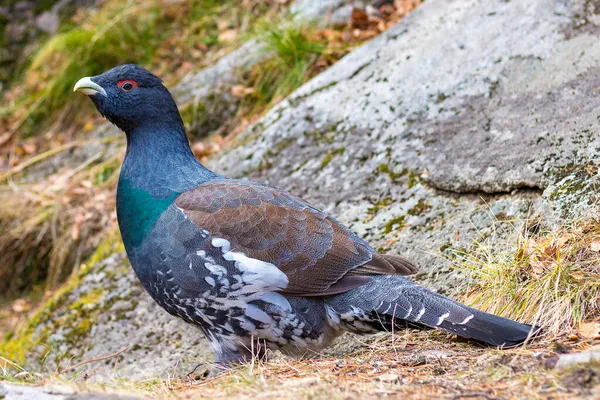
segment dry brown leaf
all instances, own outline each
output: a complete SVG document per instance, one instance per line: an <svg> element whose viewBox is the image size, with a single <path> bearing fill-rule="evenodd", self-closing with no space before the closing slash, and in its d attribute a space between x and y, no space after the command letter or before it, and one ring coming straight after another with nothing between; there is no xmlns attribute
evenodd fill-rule
<svg viewBox="0 0 600 400"><path fill-rule="evenodd" d="M600 321L591 321L582 323L577 333L581 338L588 339L600 339Z"/></svg>
<svg viewBox="0 0 600 400"><path fill-rule="evenodd" d="M541 261L536 258L537 257L532 257L529 262L531 267L531 271L533 275L537 278L543 275L545 269L551 265L546 261Z"/></svg>
<svg viewBox="0 0 600 400"><path fill-rule="evenodd" d="M560 249L559 244L554 241L551 243L543 249L543 251L541 255L541 260L545 261L550 260L555 260L559 258L560 254Z"/></svg>

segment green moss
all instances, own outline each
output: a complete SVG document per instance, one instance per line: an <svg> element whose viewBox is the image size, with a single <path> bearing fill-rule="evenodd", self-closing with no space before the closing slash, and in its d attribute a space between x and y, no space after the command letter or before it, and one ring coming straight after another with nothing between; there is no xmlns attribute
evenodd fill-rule
<svg viewBox="0 0 600 400"><path fill-rule="evenodd" d="M408 210L407 214L412 216L416 216L421 215L426 211L430 209L432 207L424 199L420 199L415 206Z"/></svg>
<svg viewBox="0 0 600 400"><path fill-rule="evenodd" d="M269 169L273 166L272 162L269 161L263 158L259 161L257 168L258 171L265 171Z"/></svg>
<svg viewBox="0 0 600 400"><path fill-rule="evenodd" d="M399 172L395 172L390 168L388 164L383 163L381 164L380 164L376 170L376 173L383 173L388 175L393 182L397 182L400 178L404 177L407 173L407 169L404 169Z"/></svg>
<svg viewBox="0 0 600 400"><path fill-rule="evenodd" d="M311 138L318 144L328 145L332 145L337 142L341 142L345 139L347 132L345 131L340 131L339 128L340 123L335 124L331 125L326 129L317 129L310 131L304 132L304 135Z"/></svg>
<svg viewBox="0 0 600 400"><path fill-rule="evenodd" d="M296 172L303 168L309 161L307 158L306 160L302 161L298 166L294 168L292 172Z"/></svg>
<svg viewBox="0 0 600 400"><path fill-rule="evenodd" d="M69 305L69 310L74 311L90 308L92 308L97 305L104 294L104 290L96 289L88 293Z"/></svg>
<svg viewBox="0 0 600 400"><path fill-rule="evenodd" d="M368 209L367 212L369 215L373 215L377 214L380 210L392 204L393 203L393 199L391 197L387 197L383 199L374 204L373 205L373 206Z"/></svg>
<svg viewBox="0 0 600 400"><path fill-rule="evenodd" d="M392 182L397 183L401 182L405 177L407 186L409 189L413 187L420 182L419 176L413 172L405 168L397 172L392 169L387 163L382 163L375 169L374 174L384 174L388 175ZM391 149L388 149L388 152L391 152Z"/></svg>
<svg viewBox="0 0 600 400"><path fill-rule="evenodd" d="M319 170L321 170L325 168L331 161L336 155L340 155L344 153L345 150L346 149L342 147L331 151L325 156L320 165L318 169Z"/></svg>
<svg viewBox="0 0 600 400"><path fill-rule="evenodd" d="M96 250L92 255L81 268L77 278L80 280L76 283L79 283L82 278L88 273L90 268L94 265L107 258L111 255L124 250L124 246L120 239L120 235L118 232L114 232L108 236L106 240L99 245Z"/></svg>
<svg viewBox="0 0 600 400"><path fill-rule="evenodd" d="M412 208L407 211L405 215L398 216L393 218L386 223L384 229L384 234L387 234L395 230L399 230L405 227L405 221L407 216L417 216L421 215L430 209L431 205L427 203L427 201L421 198ZM393 200L388 196L372 206L367 211L369 215L375 215L379 210L392 204ZM427 223L431 222L428 219Z"/></svg>
<svg viewBox="0 0 600 400"><path fill-rule="evenodd" d="M293 138L285 138L277 143L274 147L274 151L278 154L280 153L291 144L295 141L294 140Z"/></svg>
<svg viewBox="0 0 600 400"><path fill-rule="evenodd" d="M407 176L408 182L407 180L407 185L409 189L413 187L418 183L420 182L420 180L417 174L413 173L412 171L408 171Z"/></svg>
<svg viewBox="0 0 600 400"><path fill-rule="evenodd" d="M444 252L447 249L452 247L452 244L450 242L446 242L440 246L439 250L440 252Z"/></svg>
<svg viewBox="0 0 600 400"><path fill-rule="evenodd" d="M399 230L403 228L405 225L405 219L406 217L407 216L404 215L393 218L387 222L384 229L384 233L387 234L395 230Z"/></svg>
<svg viewBox="0 0 600 400"><path fill-rule="evenodd" d="M68 306L69 313L67 313L53 322L53 326L59 327L65 332L64 337L64 342L74 347L78 346L88 335L99 316L105 311L111 308L114 303L120 299L116 296L106 298L107 289L103 288L95 288L78 299Z"/></svg>
<svg viewBox="0 0 600 400"><path fill-rule="evenodd" d="M442 102L448 98L450 97L446 94L442 92L438 92L438 93L435 99L435 104L438 104Z"/></svg>
<svg viewBox="0 0 600 400"><path fill-rule="evenodd" d="M574 173L572 177L563 181L560 186L557 186L553 192L549 195L549 199L554 201L564 199L567 195L571 195L579 193L588 187L590 183L590 175L585 171L578 171Z"/></svg>

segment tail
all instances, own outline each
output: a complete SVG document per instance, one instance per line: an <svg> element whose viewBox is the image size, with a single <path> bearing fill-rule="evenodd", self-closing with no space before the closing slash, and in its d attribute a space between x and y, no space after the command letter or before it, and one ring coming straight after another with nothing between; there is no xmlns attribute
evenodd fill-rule
<svg viewBox="0 0 600 400"><path fill-rule="evenodd" d="M439 328L465 338L469 338L495 346L508 347L518 345L527 339L534 328L530 325L520 323L468 307L396 275L371 276L371 282L342 294L330 297L326 301L328 316L331 323L357 333L365 333L392 328L392 324L406 326Z"/></svg>

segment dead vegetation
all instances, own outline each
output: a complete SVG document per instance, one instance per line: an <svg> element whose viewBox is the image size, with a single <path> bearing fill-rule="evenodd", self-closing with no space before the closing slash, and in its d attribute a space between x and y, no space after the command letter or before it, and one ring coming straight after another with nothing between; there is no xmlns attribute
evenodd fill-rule
<svg viewBox="0 0 600 400"><path fill-rule="evenodd" d="M166 377L133 382L121 377L115 384L103 385L86 383L81 371L70 374L53 373L36 375L18 366L4 366L5 379L26 381L38 384L59 382L81 391L125 392L162 399L183 398L289 399L294 398L334 399L358 399L383 397L409 399L439 398L444 399L545 399L590 398L599 395L597 381L600 371L600 366L594 363L565 369L550 369L551 361L561 352L588 349L598 342L577 340L558 343L546 341L515 349L497 350L454 339L442 332L405 330L392 334L381 334L374 338L363 338L361 349L342 357L325 353L308 360L295 360L279 357L268 362L256 360L210 379L197 375L179 376L175 373ZM126 352L109 360L117 372L121 357L128 357Z"/></svg>
<svg viewBox="0 0 600 400"><path fill-rule="evenodd" d="M546 335L553 337L563 337L575 334L581 329L584 322L600 316L600 222L593 219L580 219L568 225L548 230L543 229L538 221L528 221L518 233L516 243L509 243L503 248L498 248L499 242L489 238L482 242L476 242L475 251L455 253L454 265L472 275L471 286L466 295L466 302L491 313L542 326Z"/></svg>

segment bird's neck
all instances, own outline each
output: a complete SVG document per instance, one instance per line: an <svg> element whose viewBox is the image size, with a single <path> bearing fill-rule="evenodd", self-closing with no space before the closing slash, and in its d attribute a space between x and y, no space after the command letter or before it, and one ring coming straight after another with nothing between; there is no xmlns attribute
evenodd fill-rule
<svg viewBox="0 0 600 400"><path fill-rule="evenodd" d="M218 176L198 162L190 149L183 127L162 127L154 124L151 129L138 129L127 133L127 149L120 176L117 193L117 214L124 243L128 249L139 245L156 220L173 202L178 195Z"/></svg>

